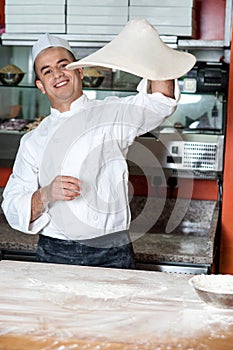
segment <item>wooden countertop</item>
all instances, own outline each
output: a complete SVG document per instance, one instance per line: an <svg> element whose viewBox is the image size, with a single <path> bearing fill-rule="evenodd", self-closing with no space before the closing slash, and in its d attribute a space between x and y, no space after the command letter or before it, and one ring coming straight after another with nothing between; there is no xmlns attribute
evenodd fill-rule
<svg viewBox="0 0 233 350"><path fill-rule="evenodd" d="M201 301L196 293L187 281L191 276L147 271L125 270L23 262L0 261L0 350L40 350L81 349L96 350L107 349L118 350L192 349L219 350L232 348L233 336L233 310L219 309L208 305Z"/></svg>

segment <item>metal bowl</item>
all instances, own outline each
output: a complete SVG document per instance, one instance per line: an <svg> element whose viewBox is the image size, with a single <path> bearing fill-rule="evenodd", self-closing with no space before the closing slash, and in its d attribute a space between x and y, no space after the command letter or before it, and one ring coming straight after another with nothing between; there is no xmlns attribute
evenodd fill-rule
<svg viewBox="0 0 233 350"><path fill-rule="evenodd" d="M233 275L224 275L218 274L220 275L197 275L189 279L189 283L195 290L200 298L206 303L212 306L220 308L228 309L233 308Z"/></svg>
<svg viewBox="0 0 233 350"><path fill-rule="evenodd" d="M0 72L0 80L2 84L7 85L18 85L22 80L25 74L24 72L20 73L16 73L4 72L5 73Z"/></svg>
<svg viewBox="0 0 233 350"><path fill-rule="evenodd" d="M99 87L103 81L104 80L104 76L85 76L84 74L83 81L83 87L92 88L90 87L94 88Z"/></svg>

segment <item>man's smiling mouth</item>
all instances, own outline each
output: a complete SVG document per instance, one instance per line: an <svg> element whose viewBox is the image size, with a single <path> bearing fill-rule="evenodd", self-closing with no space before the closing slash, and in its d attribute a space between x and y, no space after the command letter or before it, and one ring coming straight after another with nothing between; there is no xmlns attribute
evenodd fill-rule
<svg viewBox="0 0 233 350"><path fill-rule="evenodd" d="M55 88L57 88L67 85L69 81L68 80L64 80L54 85Z"/></svg>

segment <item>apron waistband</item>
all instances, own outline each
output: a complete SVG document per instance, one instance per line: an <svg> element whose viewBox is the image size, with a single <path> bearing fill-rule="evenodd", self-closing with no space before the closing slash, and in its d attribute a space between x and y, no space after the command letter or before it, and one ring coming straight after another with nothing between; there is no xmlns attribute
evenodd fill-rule
<svg viewBox="0 0 233 350"><path fill-rule="evenodd" d="M75 244L79 244L94 247L108 248L111 247L125 245L131 243L131 240L128 229L123 231L120 231L112 233L89 239L81 240L65 240L39 234L39 239L40 241L44 241L49 240L54 242L55 243L61 243L67 246Z"/></svg>

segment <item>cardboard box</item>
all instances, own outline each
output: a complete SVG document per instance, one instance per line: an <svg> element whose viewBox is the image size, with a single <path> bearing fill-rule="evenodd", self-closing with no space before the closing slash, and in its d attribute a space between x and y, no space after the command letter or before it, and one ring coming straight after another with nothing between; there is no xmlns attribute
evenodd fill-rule
<svg viewBox="0 0 233 350"><path fill-rule="evenodd" d="M180 17L188 17L191 22L193 14L193 9L190 7L180 7L178 11L173 8L165 7L145 7L143 8L139 6L130 6L129 11L129 17L136 17L141 16L139 17L148 16L157 18L164 17L175 17L173 18ZM178 21L177 24L179 24Z"/></svg>
<svg viewBox="0 0 233 350"><path fill-rule="evenodd" d="M32 6L37 5L54 5L52 6L63 5L63 7L66 3L66 0L5 0L5 4L8 5L19 5L17 6L30 5Z"/></svg>
<svg viewBox="0 0 233 350"><path fill-rule="evenodd" d="M10 24L6 24L6 33L10 34L11 33L36 33L34 34L41 33L47 33L45 32L52 33L58 33L63 34L66 32L66 28L65 24L14 24L8 23Z"/></svg>
<svg viewBox="0 0 233 350"><path fill-rule="evenodd" d="M123 7L117 6L119 7L113 6L115 7L97 6L82 6L84 7L78 6L72 6L74 5L67 7L67 15L71 15L88 16L122 16L128 16L128 7Z"/></svg>
<svg viewBox="0 0 233 350"><path fill-rule="evenodd" d="M177 0L179 1L171 0L130 0L130 6L139 6L143 7L147 6L156 7L176 7L174 8L181 7L195 7L196 3L196 0Z"/></svg>
<svg viewBox="0 0 233 350"><path fill-rule="evenodd" d="M196 29L195 26L162 26L156 25L158 26L155 26L157 30L160 35L173 35L187 37L195 37L196 33Z"/></svg>
<svg viewBox="0 0 233 350"><path fill-rule="evenodd" d="M146 18L152 25L157 26L191 26L193 25L193 21L188 18L184 17L161 17L157 18L157 17L144 16L141 18ZM129 18L131 19L136 18L133 16ZM135 16L138 18L139 18L139 16Z"/></svg>
<svg viewBox="0 0 233 350"><path fill-rule="evenodd" d="M44 14L43 18L40 14L32 14L28 15L26 14L24 15L6 15L6 23L9 24L34 24L38 23L39 24L65 24L65 18L64 14L53 14L55 15L50 14L46 16Z"/></svg>
<svg viewBox="0 0 233 350"><path fill-rule="evenodd" d="M67 22L68 26L69 24L73 25L77 24L85 26L88 25L125 25L127 21L127 16L83 16L79 16L73 15L75 16L67 16Z"/></svg>
<svg viewBox="0 0 233 350"><path fill-rule="evenodd" d="M23 15L40 14L46 16L48 15L63 14L63 15L65 19L65 6L63 5L52 6L50 5L32 5L34 6L28 5L21 5L23 6L15 5L6 5L5 8L5 14L10 15Z"/></svg>
<svg viewBox="0 0 233 350"><path fill-rule="evenodd" d="M69 24L71 25L67 25L67 34L75 34L80 35L78 34L105 35L117 35L122 30L124 26L104 25L85 25L87 26L82 25L74 24L76 25Z"/></svg>
<svg viewBox="0 0 233 350"><path fill-rule="evenodd" d="M182 10L180 15L179 10L176 15L161 15L161 13L156 14L156 11L138 11L139 7L135 7L130 9L129 18L132 19L137 17L147 18L151 24L156 25L160 25L191 26L196 17L195 15L196 13L194 9L190 9L189 11L183 11L183 12L187 13L183 16ZM169 10L168 13L170 12Z"/></svg>
<svg viewBox="0 0 233 350"><path fill-rule="evenodd" d="M84 6L103 6L108 7L115 6L113 7L120 6L124 6L128 7L128 0L89 0L67 0L67 8L71 5L79 6L83 7Z"/></svg>
<svg viewBox="0 0 233 350"><path fill-rule="evenodd" d="M195 38L197 33L196 20L196 9L189 7L181 7L175 11L174 8L160 7L151 7L131 6L129 9L129 19L138 18L138 17L145 18L157 29L160 35L172 35L190 37Z"/></svg>

